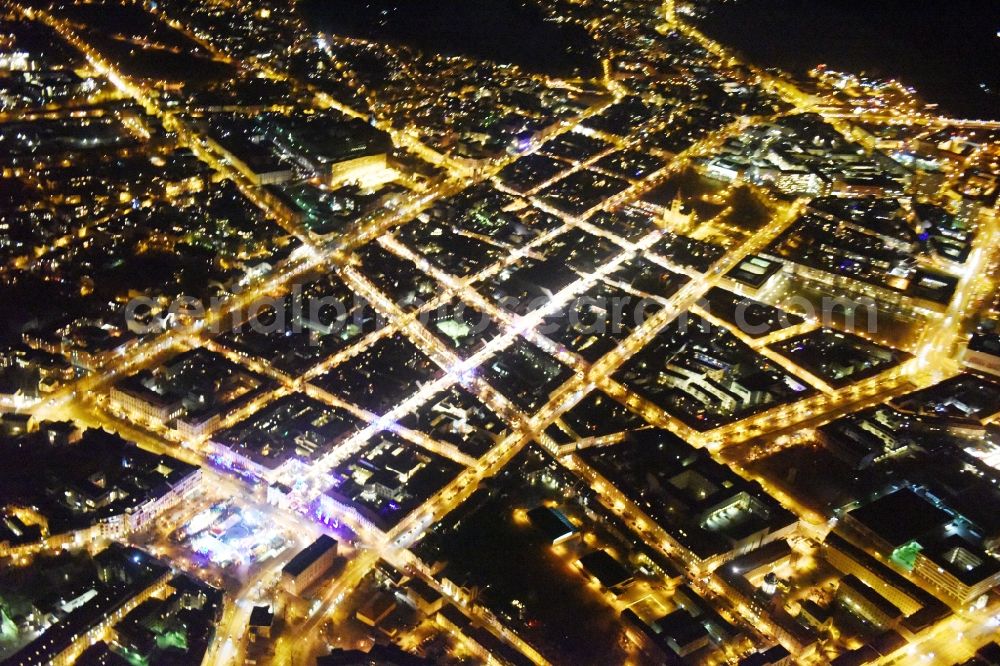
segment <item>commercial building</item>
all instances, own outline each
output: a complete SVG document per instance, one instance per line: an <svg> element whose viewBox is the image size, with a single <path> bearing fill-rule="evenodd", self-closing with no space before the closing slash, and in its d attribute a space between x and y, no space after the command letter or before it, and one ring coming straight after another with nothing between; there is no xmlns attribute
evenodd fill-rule
<svg viewBox="0 0 1000 666"><path fill-rule="evenodd" d="M727 468L713 461L705 451L695 449L668 431L644 430L632 433L626 442L610 447L597 447L584 450L578 454L595 475L591 482L598 484L612 484L662 527L674 545L686 554L692 564L711 569L726 561L773 541L778 541L795 532L798 526L797 518L767 495L757 484L746 481Z"/></svg>
<svg viewBox="0 0 1000 666"><path fill-rule="evenodd" d="M270 481L277 480L284 465L296 460L309 461L320 457L357 430L358 422L351 412L330 406L301 393L292 393L278 398L231 427L215 432L210 441L215 460L221 465Z"/></svg>
<svg viewBox="0 0 1000 666"><path fill-rule="evenodd" d="M224 417L246 409L276 386L275 382L248 370L220 355L204 349L195 349L181 354L151 370L146 370L116 382L110 390L111 405L115 409L141 421L171 427L184 437L195 438L209 435L220 427Z"/></svg>
<svg viewBox="0 0 1000 666"><path fill-rule="evenodd" d="M532 525L543 533L547 541L554 545L558 545L579 535L579 531L565 516L560 510L546 506L539 506L527 512L527 516Z"/></svg>
<svg viewBox="0 0 1000 666"><path fill-rule="evenodd" d="M88 430L79 438L50 438L47 423L40 430L0 447L9 463L0 469L0 507L26 507L10 513L0 510L0 553L28 552L44 545L56 546L73 542L81 544L100 537L121 538L143 529L166 510L180 502L198 486L202 478L201 468L170 457L153 454L105 431ZM32 469L32 475L24 476L23 469Z"/></svg>
<svg viewBox="0 0 1000 666"><path fill-rule="evenodd" d="M881 629L892 628L899 623L903 616L902 611L883 597L876 591L852 575L847 575L839 581L836 596L837 602L853 613Z"/></svg>
<svg viewBox="0 0 1000 666"><path fill-rule="evenodd" d="M386 431L374 436L366 447L339 464L333 476L334 483L321 498L319 511L323 517L346 516L352 524L361 528L388 532L460 473L463 467L449 459L408 442L393 433Z"/></svg>
<svg viewBox="0 0 1000 666"><path fill-rule="evenodd" d="M584 573L592 580L597 582L604 591L621 592L633 582L634 578L633 574L604 549L594 551L581 557L577 562Z"/></svg>
<svg viewBox="0 0 1000 666"><path fill-rule="evenodd" d="M1000 377L1000 334L995 331L983 329L977 332L969 342L964 360L965 365L972 370L991 374Z"/></svg>
<svg viewBox="0 0 1000 666"><path fill-rule="evenodd" d="M336 558L338 542L324 533L311 544L299 553L282 568L281 581L282 587L290 594L298 596L330 569Z"/></svg>
<svg viewBox="0 0 1000 666"><path fill-rule="evenodd" d="M1000 562L986 552L973 523L953 509L928 495L921 489L906 487L889 493L859 508L844 514L841 520L844 529L856 535L891 561L893 565L922 579L939 598L956 607L969 603L1000 584Z"/></svg>

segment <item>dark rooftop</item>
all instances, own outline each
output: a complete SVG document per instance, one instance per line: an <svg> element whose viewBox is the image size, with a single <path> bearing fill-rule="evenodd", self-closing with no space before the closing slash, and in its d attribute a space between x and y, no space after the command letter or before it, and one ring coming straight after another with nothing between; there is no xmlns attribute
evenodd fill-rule
<svg viewBox="0 0 1000 666"><path fill-rule="evenodd" d="M287 573L292 576L298 576L328 551L332 548L336 547L337 541L331 537L324 534L317 538L312 544L301 551L283 567L282 572Z"/></svg>
<svg viewBox="0 0 1000 666"><path fill-rule="evenodd" d="M917 539L941 527L951 519L950 514L932 504L909 488L904 488L891 493L860 508L850 512L851 517L878 535L892 546L896 547Z"/></svg>

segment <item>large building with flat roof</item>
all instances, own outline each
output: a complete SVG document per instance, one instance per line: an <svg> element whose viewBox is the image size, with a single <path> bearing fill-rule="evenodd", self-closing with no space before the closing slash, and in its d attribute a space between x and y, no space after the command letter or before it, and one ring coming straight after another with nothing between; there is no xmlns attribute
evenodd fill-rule
<svg viewBox="0 0 1000 666"><path fill-rule="evenodd" d="M281 577L281 582L284 589L291 594L298 596L319 578L330 569L336 557L338 542L328 535L321 535L311 544L300 552L282 568Z"/></svg>
<svg viewBox="0 0 1000 666"><path fill-rule="evenodd" d="M887 558L898 569L909 572L921 579L944 601L954 606L965 605L1000 584L1000 562L987 552L974 524L952 508L919 488L903 487L847 513L840 519L844 528Z"/></svg>
<svg viewBox="0 0 1000 666"><path fill-rule="evenodd" d="M663 430L647 430L631 433L629 441L610 447L597 447L581 451L579 455L595 476L593 483L610 482L662 527L674 545L686 553L694 565L711 568L767 543L786 537L798 528L798 519L763 491L757 483L747 481L713 460L704 450L695 449L674 434Z"/></svg>

